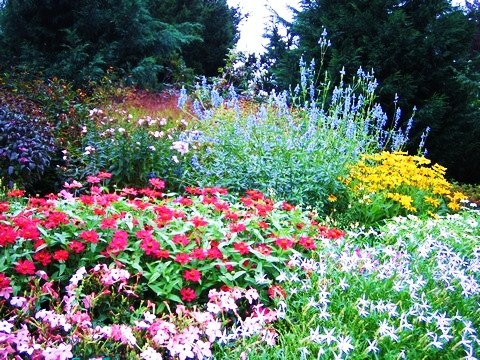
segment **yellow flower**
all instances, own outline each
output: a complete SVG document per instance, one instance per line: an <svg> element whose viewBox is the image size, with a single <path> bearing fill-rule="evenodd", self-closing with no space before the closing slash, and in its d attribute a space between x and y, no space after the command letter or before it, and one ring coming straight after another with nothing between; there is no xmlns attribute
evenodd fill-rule
<svg viewBox="0 0 480 360"><path fill-rule="evenodd" d="M437 199L433 198L429 196L425 196L425 202L429 203L435 207L438 207L440 205L440 201Z"/></svg>
<svg viewBox="0 0 480 360"><path fill-rule="evenodd" d="M337 201L337 197L335 195L331 194L328 196L328 201L331 202L335 202Z"/></svg>
<svg viewBox="0 0 480 360"><path fill-rule="evenodd" d="M456 211L460 210L460 204L456 202L452 201L453 202L449 202L447 206L451 209L451 210Z"/></svg>

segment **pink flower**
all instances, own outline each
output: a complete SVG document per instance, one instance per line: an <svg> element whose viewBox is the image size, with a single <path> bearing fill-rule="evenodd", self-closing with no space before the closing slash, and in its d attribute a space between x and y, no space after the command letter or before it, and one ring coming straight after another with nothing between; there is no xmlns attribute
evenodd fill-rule
<svg viewBox="0 0 480 360"><path fill-rule="evenodd" d="M184 272L183 276L186 281L197 282L199 282L201 278L201 272L195 269L189 269Z"/></svg>
<svg viewBox="0 0 480 360"><path fill-rule="evenodd" d="M92 184L100 183L101 179L99 177L93 176L87 176L87 182L91 183Z"/></svg>
<svg viewBox="0 0 480 360"><path fill-rule="evenodd" d="M73 357L73 355L71 351L72 347L71 345L62 343L58 347L58 348L51 347L47 347L46 349L42 351L42 355L43 355L45 360L64 360L69 359Z"/></svg>
<svg viewBox="0 0 480 360"><path fill-rule="evenodd" d="M149 183L156 189L160 190L164 188L165 186L165 182L162 180L157 178L153 178L149 180Z"/></svg>
<svg viewBox="0 0 480 360"><path fill-rule="evenodd" d="M184 265L188 263L191 259L189 255L184 253L180 253L176 255L174 260L182 265Z"/></svg>

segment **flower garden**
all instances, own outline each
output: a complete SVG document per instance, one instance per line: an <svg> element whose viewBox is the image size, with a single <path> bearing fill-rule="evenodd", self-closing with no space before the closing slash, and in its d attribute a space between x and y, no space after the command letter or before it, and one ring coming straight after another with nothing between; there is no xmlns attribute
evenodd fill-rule
<svg viewBox="0 0 480 360"><path fill-rule="evenodd" d="M412 121L402 128L396 116L391 126L386 114L375 103L375 78L360 69L350 84L315 86L313 68L302 64L300 85L289 94L271 92L257 101L237 95L233 86L201 81L190 89L162 93L164 97L109 85L108 81L92 87L88 95L55 78L48 84L0 79L6 105L0 108L0 158L3 182L0 191L0 358L9 359L353 359L474 359L480 355L480 216L474 194L465 195L445 178L445 169L422 155L429 138L422 137L418 155L402 153ZM40 181L47 178L47 185L58 185L55 192Z"/></svg>

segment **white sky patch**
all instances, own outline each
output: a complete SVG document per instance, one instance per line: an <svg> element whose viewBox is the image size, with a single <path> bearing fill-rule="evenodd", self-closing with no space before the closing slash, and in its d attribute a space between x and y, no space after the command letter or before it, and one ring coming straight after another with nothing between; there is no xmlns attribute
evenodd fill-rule
<svg viewBox="0 0 480 360"><path fill-rule="evenodd" d="M244 51L250 53L261 53L265 52L264 46L268 45L268 40L262 37L265 31L265 27L268 23L270 19L269 7L273 8L281 16L289 20L292 20L292 15L287 6L291 6L298 8L299 0L227 0L228 6L233 6L240 5L241 14L249 13L249 18L241 22L239 26L240 34L240 38L237 46L237 50Z"/></svg>

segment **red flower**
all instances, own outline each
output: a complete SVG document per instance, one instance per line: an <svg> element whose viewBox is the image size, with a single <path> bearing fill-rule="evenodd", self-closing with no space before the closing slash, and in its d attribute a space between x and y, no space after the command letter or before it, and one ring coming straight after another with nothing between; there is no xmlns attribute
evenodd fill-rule
<svg viewBox="0 0 480 360"><path fill-rule="evenodd" d="M204 260L207 256L207 255L206 251L200 248L194 248L190 254L191 257L195 259L200 261Z"/></svg>
<svg viewBox="0 0 480 360"><path fill-rule="evenodd" d="M198 188L194 187L187 187L186 186L185 191L188 193L196 195L200 195L202 194L202 190Z"/></svg>
<svg viewBox="0 0 480 360"><path fill-rule="evenodd" d="M71 241L68 245L69 249L74 253L77 254L81 253L85 249L85 245L81 242L77 241Z"/></svg>
<svg viewBox="0 0 480 360"><path fill-rule="evenodd" d="M266 217L268 213L272 211L274 208L272 204L256 204L255 207L257 211L257 214L262 217Z"/></svg>
<svg viewBox="0 0 480 360"><path fill-rule="evenodd" d="M3 274L5 273L0 273L0 290L10 287L10 279Z"/></svg>
<svg viewBox="0 0 480 360"><path fill-rule="evenodd" d="M239 217L239 215L238 214L234 212L229 211L225 214L225 218L233 221L237 221Z"/></svg>
<svg viewBox="0 0 480 360"><path fill-rule="evenodd" d="M53 211L48 214L47 220L48 226L46 225L47 228L53 228L58 226L61 224L68 224L69 220L67 214L64 213L59 211Z"/></svg>
<svg viewBox="0 0 480 360"><path fill-rule="evenodd" d="M316 247L315 243L311 237L307 236L300 236L299 239L298 243L304 248L309 250L313 250L317 248Z"/></svg>
<svg viewBox="0 0 480 360"><path fill-rule="evenodd" d="M95 208L94 210L93 208L93 213L96 215L100 216L104 216L106 213L105 209L101 208Z"/></svg>
<svg viewBox="0 0 480 360"><path fill-rule="evenodd" d="M194 203L193 202L190 198L183 197L178 198L175 202L177 202L182 205L185 206L190 206Z"/></svg>
<svg viewBox="0 0 480 360"><path fill-rule="evenodd" d="M343 237L344 237L345 233L341 230L334 228L326 231L326 233L324 233L324 236L330 239L337 239Z"/></svg>
<svg viewBox="0 0 480 360"><path fill-rule="evenodd" d="M175 244L180 244L183 246L184 246L188 245L189 241L189 239L183 234L175 234L172 239Z"/></svg>
<svg viewBox="0 0 480 360"><path fill-rule="evenodd" d="M282 249L285 250L289 249L293 247L293 241L289 239L285 238L278 238L275 240L275 244Z"/></svg>
<svg viewBox="0 0 480 360"><path fill-rule="evenodd" d="M189 269L191 270L186 270L183 275L183 278L187 281L195 282L199 282L201 278L201 272L195 269Z"/></svg>
<svg viewBox="0 0 480 360"><path fill-rule="evenodd" d="M184 265L191 261L191 259L189 255L185 253L180 253L176 255L174 260L182 265Z"/></svg>
<svg viewBox="0 0 480 360"><path fill-rule="evenodd" d="M125 250L128 245L128 233L122 230L117 230L114 234L110 242L107 247L107 251L117 253L122 251Z"/></svg>
<svg viewBox="0 0 480 360"><path fill-rule="evenodd" d="M152 232L148 230L143 229L138 231L137 231L135 235L140 239L143 240L149 240L153 239L153 237Z"/></svg>
<svg viewBox="0 0 480 360"><path fill-rule="evenodd" d="M7 212L9 209L9 203L5 202L0 202L0 213L3 212Z"/></svg>
<svg viewBox="0 0 480 360"><path fill-rule="evenodd" d="M18 236L18 233L12 228L8 226L1 226L0 224L0 246L5 246L8 244L14 244Z"/></svg>
<svg viewBox="0 0 480 360"><path fill-rule="evenodd" d="M266 256L270 256L271 252L272 249L267 245L265 244L258 244L255 249L263 255Z"/></svg>
<svg viewBox="0 0 480 360"><path fill-rule="evenodd" d="M28 260L24 259L26 260L22 260L18 261L16 266L15 267L15 271L20 274L27 275L31 275L35 274L36 269L34 264L32 261Z"/></svg>
<svg viewBox="0 0 480 360"><path fill-rule="evenodd" d="M87 230L80 233L79 237L86 241L87 242L94 243L98 243L99 237L98 233L94 230Z"/></svg>
<svg viewBox="0 0 480 360"><path fill-rule="evenodd" d="M269 297L273 299L274 298L278 297L282 299L285 299L286 297L286 293L284 289L279 285L273 285L269 287L268 291Z"/></svg>
<svg viewBox="0 0 480 360"><path fill-rule="evenodd" d="M11 190L7 193L7 196L12 197L21 197L25 194L25 190L15 189Z"/></svg>
<svg viewBox="0 0 480 360"><path fill-rule="evenodd" d="M220 211L228 211L229 209L229 204L227 202L219 201L214 204L214 206L215 210Z"/></svg>
<svg viewBox="0 0 480 360"><path fill-rule="evenodd" d="M264 199L265 197L265 195L261 192L257 190L247 190L246 193L251 199L256 200Z"/></svg>
<svg viewBox="0 0 480 360"><path fill-rule="evenodd" d="M33 244L35 249L38 249L39 247L44 245L45 244L46 244L45 240L41 238L37 238L39 239L34 240Z"/></svg>
<svg viewBox="0 0 480 360"><path fill-rule="evenodd" d="M94 203L95 201L94 197L89 195L81 195L80 197L80 201L85 205L90 205Z"/></svg>
<svg viewBox="0 0 480 360"><path fill-rule="evenodd" d="M190 288L182 288L180 291L180 293L182 301L192 302L197 296L194 290Z"/></svg>
<svg viewBox="0 0 480 360"><path fill-rule="evenodd" d="M137 191L137 190L133 188L128 188L126 187L121 190L121 195L124 196L133 195L131 196L136 196L138 192Z"/></svg>
<svg viewBox="0 0 480 360"><path fill-rule="evenodd" d="M246 230L246 228L245 224L241 223L233 223L235 224L230 224L230 231L233 233L241 232Z"/></svg>
<svg viewBox="0 0 480 360"><path fill-rule="evenodd" d="M100 187L96 186L91 186L90 191L91 194L94 195L100 195L102 191L102 189Z"/></svg>
<svg viewBox="0 0 480 360"><path fill-rule="evenodd" d="M171 221L174 217L174 211L168 207L166 206L157 206L153 208L158 217L158 221L162 224L166 224Z"/></svg>
<svg viewBox="0 0 480 360"><path fill-rule="evenodd" d="M259 220L258 225L259 227L263 229L267 229L269 226L266 222L260 221Z"/></svg>
<svg viewBox="0 0 480 360"><path fill-rule="evenodd" d="M65 261L68 259L69 255L68 251L64 250L58 250L54 252L53 257L55 260L60 261Z"/></svg>
<svg viewBox="0 0 480 360"><path fill-rule="evenodd" d="M40 233L35 224L30 224L25 227L19 230L19 236L23 237L25 239L36 240L40 237Z"/></svg>
<svg viewBox="0 0 480 360"><path fill-rule="evenodd" d="M235 242L232 247L242 255L246 255L246 254L250 253L250 249L248 244L244 242Z"/></svg>
<svg viewBox="0 0 480 360"><path fill-rule="evenodd" d="M110 229L115 229L116 227L116 220L117 219L109 217L111 218L106 218L102 219L101 223L100 224L100 228L105 229L109 228Z"/></svg>
<svg viewBox="0 0 480 360"><path fill-rule="evenodd" d="M153 255L154 258L159 259L163 258L165 259L169 258L170 254L168 250L160 249L159 249L155 251Z"/></svg>
<svg viewBox="0 0 480 360"><path fill-rule="evenodd" d="M208 225L208 223L203 217L199 216L196 216L189 220L193 223L193 224L195 228L196 228Z"/></svg>
<svg viewBox="0 0 480 360"><path fill-rule="evenodd" d="M288 211L294 210L295 208L295 206L288 203L284 201L282 204L282 209Z"/></svg>
<svg viewBox="0 0 480 360"><path fill-rule="evenodd" d="M45 251L41 251L36 253L32 256L33 258L33 259L39 262L44 266L48 266L48 264L52 261L52 257L51 254Z"/></svg>
<svg viewBox="0 0 480 360"><path fill-rule="evenodd" d="M223 257L223 255L221 251L216 247L213 247L207 250L207 257L210 259L222 259Z"/></svg>

